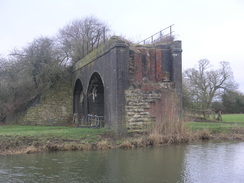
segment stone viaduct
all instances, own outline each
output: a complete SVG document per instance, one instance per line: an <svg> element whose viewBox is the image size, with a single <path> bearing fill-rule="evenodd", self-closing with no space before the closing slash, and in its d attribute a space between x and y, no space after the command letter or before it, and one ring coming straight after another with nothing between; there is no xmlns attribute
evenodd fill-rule
<svg viewBox="0 0 244 183"><path fill-rule="evenodd" d="M142 129L153 121L157 120L158 116L155 112L155 107L159 106L162 98L167 97L167 91L175 91L181 101L182 95L182 56L181 41L175 41L167 44L155 45L133 45L116 37L112 37L109 41L100 46L73 66L72 84L73 90L73 113L76 113L80 122L83 117L89 114L101 116L104 116L105 126L114 130L120 135L128 131L133 131Z"/></svg>

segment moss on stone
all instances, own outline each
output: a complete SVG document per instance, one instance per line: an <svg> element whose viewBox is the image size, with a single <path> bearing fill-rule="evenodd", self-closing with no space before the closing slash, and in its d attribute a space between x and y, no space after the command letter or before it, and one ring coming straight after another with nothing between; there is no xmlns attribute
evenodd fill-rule
<svg viewBox="0 0 244 183"><path fill-rule="evenodd" d="M126 44L125 42L118 37L117 36L113 36L109 41L105 43L100 45L99 47L95 49L90 53L87 55L82 59L75 64L73 70L75 71L89 64L94 61L99 57L100 57L109 51L113 48L117 46L125 46Z"/></svg>

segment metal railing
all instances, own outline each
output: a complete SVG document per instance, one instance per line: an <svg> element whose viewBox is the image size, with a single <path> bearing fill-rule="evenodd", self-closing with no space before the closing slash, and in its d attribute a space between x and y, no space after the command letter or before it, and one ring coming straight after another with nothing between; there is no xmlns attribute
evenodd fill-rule
<svg viewBox="0 0 244 183"><path fill-rule="evenodd" d="M82 54L81 59L83 58L95 49L99 47L100 45L104 44L107 40L108 39L106 35L106 29L104 26L102 29L98 30L97 34L93 39L89 38L86 38L89 40L87 40L84 38L83 37L82 44Z"/></svg>
<svg viewBox="0 0 244 183"><path fill-rule="evenodd" d="M173 36L173 32L172 28L174 24L171 25L163 29L147 38L137 43L140 44L152 44L159 43L168 42L172 42L174 38Z"/></svg>
<svg viewBox="0 0 244 183"><path fill-rule="evenodd" d="M104 116L101 116L89 114L85 116L84 116L82 120L82 125L85 126L90 126L95 128L99 128L104 127Z"/></svg>

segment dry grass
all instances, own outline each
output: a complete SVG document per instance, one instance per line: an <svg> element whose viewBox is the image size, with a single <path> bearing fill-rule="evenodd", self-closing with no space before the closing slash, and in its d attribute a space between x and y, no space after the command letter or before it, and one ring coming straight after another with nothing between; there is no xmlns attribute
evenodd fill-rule
<svg viewBox="0 0 244 183"><path fill-rule="evenodd" d="M133 144L129 141L127 140L123 142L117 147L124 149L130 149L134 148Z"/></svg>
<svg viewBox="0 0 244 183"><path fill-rule="evenodd" d="M112 147L110 143L106 140L103 140L97 143L97 149L100 150L111 149Z"/></svg>
<svg viewBox="0 0 244 183"><path fill-rule="evenodd" d="M24 152L25 154L29 154L38 152L38 149L34 146L30 146L26 148Z"/></svg>
<svg viewBox="0 0 244 183"><path fill-rule="evenodd" d="M161 99L161 108L160 106L157 110L157 116L159 116L156 121L151 130L151 134L156 134L167 135L178 134L182 132L183 128L181 117L181 112L179 106L180 105L179 102L178 98L175 92L171 91L164 91L162 96Z"/></svg>
<svg viewBox="0 0 244 183"><path fill-rule="evenodd" d="M157 146L162 144L183 143L189 142L200 139L201 140L205 140L212 139L216 138L209 129L205 129L198 131L193 131L189 129L181 116L178 99L177 100L177 95L173 92L167 91L163 96L168 96L161 99L161 107L157 109L156 113L160 116L150 130L149 135L145 136L143 141L141 143L146 146L150 145ZM236 130L231 137L233 139L242 139L244 135L237 135ZM244 132L244 130L237 130L240 134Z"/></svg>
<svg viewBox="0 0 244 183"><path fill-rule="evenodd" d="M213 138L213 134L212 136L211 133L209 129L202 129L204 130L197 131L195 134L196 138L198 139L207 140Z"/></svg>
<svg viewBox="0 0 244 183"><path fill-rule="evenodd" d="M146 143L152 145L156 146L162 144L163 136L161 134L155 133L151 133L153 134L149 134L147 138L148 143Z"/></svg>
<svg viewBox="0 0 244 183"><path fill-rule="evenodd" d="M181 118L181 113L180 104L177 96L175 92L169 91L165 91L161 98L161 105L162 106L157 109L159 111L156 111L159 117L157 119L155 123L152 127L148 136L148 139L151 145L156 145L168 143L173 143L188 142L194 139L193 134L187 129L183 123L183 118ZM166 96L168 97L163 97Z"/></svg>

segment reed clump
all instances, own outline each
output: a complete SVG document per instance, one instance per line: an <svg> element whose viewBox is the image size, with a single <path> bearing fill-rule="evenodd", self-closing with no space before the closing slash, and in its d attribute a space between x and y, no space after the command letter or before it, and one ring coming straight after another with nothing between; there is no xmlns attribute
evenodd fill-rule
<svg viewBox="0 0 244 183"><path fill-rule="evenodd" d="M106 140L103 140L97 143L97 149L100 150L111 149L112 147L110 143Z"/></svg>
<svg viewBox="0 0 244 183"><path fill-rule="evenodd" d="M213 138L213 136L210 131L209 129L202 129L204 130L197 131L196 134L197 138L200 139L204 140L208 140Z"/></svg>
<svg viewBox="0 0 244 183"><path fill-rule="evenodd" d="M157 118L155 122L149 131L148 140L151 145L158 145L168 143L175 143L188 142L194 139L194 137L191 131L187 129L183 121L181 104L179 101L176 93L172 91L167 91L161 98L161 107L157 108L156 111L158 117Z"/></svg>
<svg viewBox="0 0 244 183"><path fill-rule="evenodd" d="M127 140L123 142L117 147L124 149L130 149L134 148L133 144L129 141Z"/></svg>

